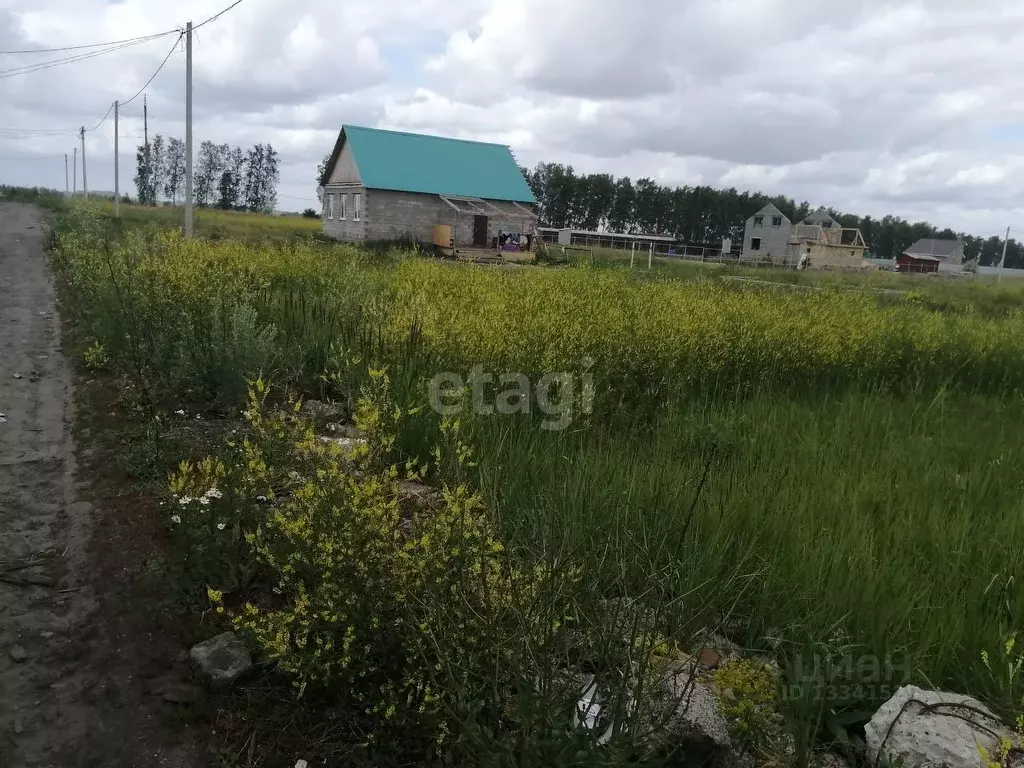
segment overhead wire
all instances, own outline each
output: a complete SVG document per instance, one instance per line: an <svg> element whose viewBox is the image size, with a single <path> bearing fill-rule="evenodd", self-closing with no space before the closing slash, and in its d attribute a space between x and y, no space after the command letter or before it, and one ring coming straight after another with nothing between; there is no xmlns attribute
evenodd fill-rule
<svg viewBox="0 0 1024 768"><path fill-rule="evenodd" d="M5 79L91 59L148 42L170 34L178 34L177 29L169 33L165 33L156 36L152 36L95 51L29 64L0 71L0 79Z"/></svg>
<svg viewBox="0 0 1024 768"><path fill-rule="evenodd" d="M45 53L50 53L98 48L104 48L110 46L115 46L126 43L142 42L161 36L173 33L180 30L172 29L164 32L107 42L56 47L0 51L0 55L15 55Z"/></svg>
<svg viewBox="0 0 1024 768"><path fill-rule="evenodd" d="M181 40L182 34L176 39L165 57L156 70L146 82L132 97L125 101L121 102L121 106L125 106L133 101L144 92L146 88L150 85L159 73L165 66Z"/></svg>
<svg viewBox="0 0 1024 768"><path fill-rule="evenodd" d="M56 129L28 129L10 128L8 129L0 129L0 140L5 139L19 139L48 136L53 136L68 133L78 132L78 128Z"/></svg>
<svg viewBox="0 0 1024 768"><path fill-rule="evenodd" d="M0 71L0 80L78 62L115 52L174 34L178 35L164 59L142 87L126 101L119 102L119 106L126 106L144 92L166 65L185 33L184 29L178 28L158 33L102 43L55 47L0 51L0 55L8 55L78 51L88 51L60 58L24 65ZM53 136L65 133L76 133L84 129L34 129L0 128L0 140L20 140L37 136ZM215 21L241 4L242 0L236 0L228 6L193 27L193 32ZM107 121L114 108L114 101L103 116L93 127L84 130L89 133L97 130Z"/></svg>
<svg viewBox="0 0 1024 768"><path fill-rule="evenodd" d="M112 101L107 111L107 112L96 125L91 128L85 129L88 133L96 130L107 120L114 108L114 104Z"/></svg>
<svg viewBox="0 0 1024 768"><path fill-rule="evenodd" d="M236 0L236 1L216 14L197 25L192 26L194 31L216 20L223 15L237 7L244 0Z"/></svg>

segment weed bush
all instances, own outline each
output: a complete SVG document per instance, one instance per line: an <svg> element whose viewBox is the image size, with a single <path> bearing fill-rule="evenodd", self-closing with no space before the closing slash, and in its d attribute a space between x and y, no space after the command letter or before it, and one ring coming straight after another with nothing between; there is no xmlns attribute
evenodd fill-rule
<svg viewBox="0 0 1024 768"><path fill-rule="evenodd" d="M170 481L175 500L171 522L180 533L193 574L208 581L210 595L222 610L225 596L243 585L239 570L252 569L269 590L232 611L235 626L249 634L264 656L292 678L300 693L357 706L406 731L421 731L443 746L459 731L452 721L465 703L478 700L481 685L507 687L513 676L523 672L516 650L540 648L559 624L534 608L541 588L551 577L542 566L522 568L507 557L476 497L465 485L444 486L439 506L414 515L400 506L395 484L399 468L386 462L396 416L384 372L374 371L355 414L369 442L343 446L318 439L298 413L297 402L280 412L267 412L265 384L257 380L246 415L249 429L242 441L230 440L222 457L184 465ZM456 461L468 461L468 453L449 424Z"/></svg>

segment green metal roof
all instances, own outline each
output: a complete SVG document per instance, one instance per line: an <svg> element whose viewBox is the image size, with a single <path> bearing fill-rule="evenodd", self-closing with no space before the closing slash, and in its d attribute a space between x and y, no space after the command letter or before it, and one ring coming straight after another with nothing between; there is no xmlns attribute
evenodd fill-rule
<svg viewBox="0 0 1024 768"><path fill-rule="evenodd" d="M535 204L536 200L509 148L503 145L345 125L342 129L334 156L335 163L343 144L347 143L353 156L363 184L366 188L511 201Z"/></svg>

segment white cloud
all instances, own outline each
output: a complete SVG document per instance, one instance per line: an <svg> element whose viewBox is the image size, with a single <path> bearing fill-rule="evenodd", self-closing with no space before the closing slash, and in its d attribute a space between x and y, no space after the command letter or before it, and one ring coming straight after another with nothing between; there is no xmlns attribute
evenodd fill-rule
<svg viewBox="0 0 1024 768"><path fill-rule="evenodd" d="M281 3L274 0L249 0L197 33L195 49L195 138L240 144L269 141L282 152L282 206L300 209L314 200L313 171L345 121L511 143L522 163L548 160L573 163L580 171L654 178L663 183L753 188L873 216L889 213L988 234L1008 223L1024 224L1021 175L1024 155L1024 81L1009 75L1024 66L1024 6L993 0L723 0L680 3L675 0L363 0ZM0 181L63 185L63 153L75 146L74 127L96 124L113 98L125 99L141 87L171 46L169 38L63 67L0 80ZM135 36L204 19L221 7L206 0L154 3L150 0L0 0L0 49L71 45ZM148 90L151 133L183 135L184 60L179 51ZM91 187L111 187L111 129L108 123L88 138ZM140 103L125 108L122 123L122 188L130 189L133 147L142 133ZM0 56L0 70L56 56ZM22 136L15 129L69 129L63 134Z"/></svg>

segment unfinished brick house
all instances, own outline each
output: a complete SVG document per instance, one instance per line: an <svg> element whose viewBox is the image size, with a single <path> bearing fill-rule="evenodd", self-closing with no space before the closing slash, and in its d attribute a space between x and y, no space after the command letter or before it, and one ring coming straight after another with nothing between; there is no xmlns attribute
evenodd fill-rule
<svg viewBox="0 0 1024 768"><path fill-rule="evenodd" d="M742 259L761 261L783 266L797 267L802 261L809 267L832 269L864 269L872 267L864 258L865 241L857 228L844 228L822 207L794 225L773 204L768 204L746 221Z"/></svg>
<svg viewBox="0 0 1024 768"><path fill-rule="evenodd" d="M323 200L322 232L329 237L348 242L408 240L423 243L436 242L439 224L450 239L445 245L454 248L501 248L508 236L518 239L520 235L532 245L536 236L536 201L508 146L346 125L340 131L327 169Z"/></svg>

